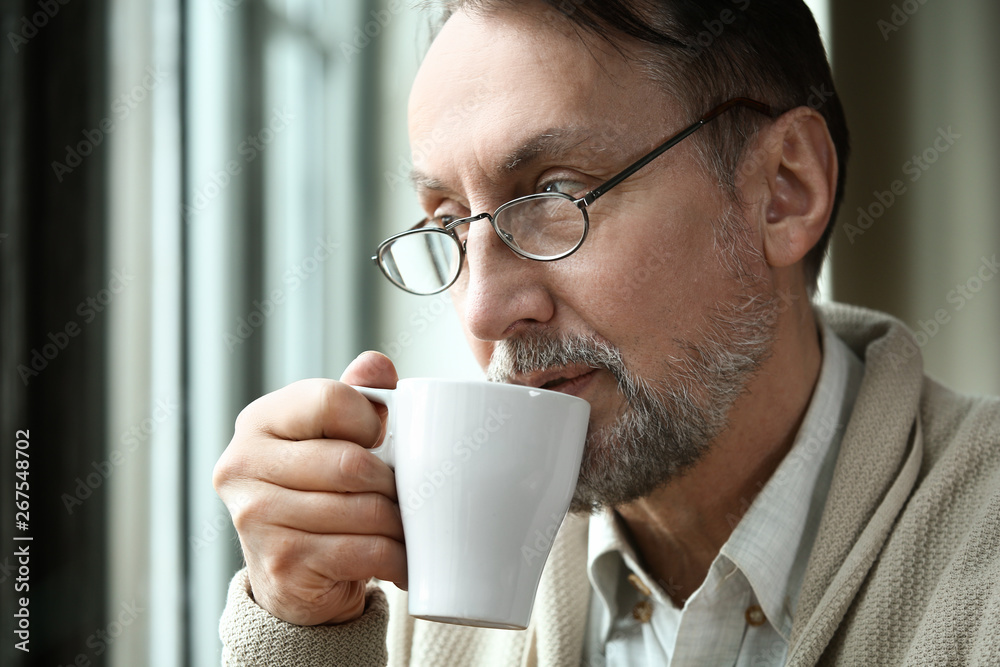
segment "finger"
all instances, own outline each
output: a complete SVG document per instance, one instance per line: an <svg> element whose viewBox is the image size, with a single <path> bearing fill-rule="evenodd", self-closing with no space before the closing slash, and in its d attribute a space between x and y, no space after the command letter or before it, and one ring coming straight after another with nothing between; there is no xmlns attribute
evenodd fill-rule
<svg viewBox="0 0 1000 667"><path fill-rule="evenodd" d="M343 439L368 447L374 446L381 435L382 425L379 415L370 402L346 384L329 379L312 379L299 381L259 398L244 409L237 419L237 434L255 431L288 440L305 440L317 438Z"/></svg>
<svg viewBox="0 0 1000 667"><path fill-rule="evenodd" d="M391 389L395 388L398 381L398 375L390 359L381 353L373 351L369 351L361 354L347 367L341 377L341 381L349 384L367 387ZM388 411L385 405L373 402L372 404L381 421L385 421Z"/></svg>
<svg viewBox="0 0 1000 667"><path fill-rule="evenodd" d="M256 558L247 557L255 589L258 582L268 582L269 586L295 588L304 582L312 581L318 586L324 581L340 582L366 580L373 577L406 585L407 577L405 546L401 542L385 536L373 535L332 535L316 534L279 527L247 537L240 533L244 554L256 554Z"/></svg>
<svg viewBox="0 0 1000 667"><path fill-rule="evenodd" d="M368 450L354 443L338 440L309 440L293 442L269 438L258 438L259 444L254 456L246 456L244 461L232 463L226 473L230 481L259 480L292 490L303 491L323 491L353 493L375 492L396 500L395 476L392 469Z"/></svg>
<svg viewBox="0 0 1000 667"><path fill-rule="evenodd" d="M405 588L408 582L405 547L403 543L384 536L352 535L317 535L316 548L311 558L307 557L305 562L331 579L346 581L375 578L396 583Z"/></svg>
<svg viewBox="0 0 1000 667"><path fill-rule="evenodd" d="M377 493L350 493L306 492L292 491L267 484L267 490L261 489L250 503L235 509L233 520L238 532L252 531L261 525L280 526L295 530L317 534L383 535L403 543L404 537L400 508L397 504L385 496Z"/></svg>
<svg viewBox="0 0 1000 667"><path fill-rule="evenodd" d="M361 354L347 367L341 377L342 382L366 387L392 389L398 381L398 376L391 360L379 352L369 351Z"/></svg>

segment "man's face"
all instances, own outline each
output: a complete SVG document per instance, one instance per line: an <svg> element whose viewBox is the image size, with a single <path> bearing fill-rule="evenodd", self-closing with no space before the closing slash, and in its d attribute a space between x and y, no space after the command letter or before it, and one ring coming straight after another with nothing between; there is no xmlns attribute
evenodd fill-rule
<svg viewBox="0 0 1000 667"><path fill-rule="evenodd" d="M640 497L693 463L725 425L725 414L771 346L772 312L754 219L747 223L700 164L693 141L685 140L590 206L590 232L581 249L556 263L526 260L513 255L485 220L472 223L468 231L466 266L450 292L475 357L493 379L542 386L579 395L592 404L591 429L577 504L616 504ZM674 101L604 42L580 35L550 9L521 7L477 16L459 12L448 21L430 49L415 82L410 101L410 135L420 201L429 215L467 216L493 210L512 198L550 189L581 196L691 122ZM616 477L609 488L601 489L601 478Z"/></svg>

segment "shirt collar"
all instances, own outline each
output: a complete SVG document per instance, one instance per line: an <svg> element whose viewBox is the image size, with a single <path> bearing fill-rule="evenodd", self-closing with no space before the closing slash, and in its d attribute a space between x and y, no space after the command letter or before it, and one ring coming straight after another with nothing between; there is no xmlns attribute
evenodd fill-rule
<svg viewBox="0 0 1000 667"><path fill-rule="evenodd" d="M740 520L712 566L711 572L727 577L737 569L746 577L766 616L778 632L787 640L790 633L794 606L832 476L833 462L863 374L863 364L825 324L821 323L823 358L819 377L802 424L791 449ZM618 590L630 572L636 574L658 602L672 606L672 602L639 564L639 560L615 513L610 509L591 516L588 544L588 578L601 604L602 636L609 632L612 619L618 616Z"/></svg>
<svg viewBox="0 0 1000 667"><path fill-rule="evenodd" d="M720 553L731 561L746 577L766 616L781 636L788 640L802 576L812 545L832 476L832 472L842 435L852 409L864 368L860 361L826 325L822 326L824 355L820 375L804 419L792 447L739 522Z"/></svg>

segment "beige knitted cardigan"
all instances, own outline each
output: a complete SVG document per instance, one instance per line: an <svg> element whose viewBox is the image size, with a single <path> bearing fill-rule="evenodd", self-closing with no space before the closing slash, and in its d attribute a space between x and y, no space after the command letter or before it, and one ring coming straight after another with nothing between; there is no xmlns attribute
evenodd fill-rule
<svg viewBox="0 0 1000 667"><path fill-rule="evenodd" d="M958 396L923 376L921 356L908 329L886 315L839 305L823 307L820 314L865 362L865 373L852 417L845 431L829 495L797 603L787 665L1000 665L1000 400ZM451 667L580 665L590 589L586 573L587 519L571 518L565 522L546 565L529 628L521 632L469 628L415 620L406 614L406 596L389 585L387 594L373 585L363 617L339 627L297 627L274 618L253 603L244 571L234 577L220 628L226 665L309 665Z"/></svg>

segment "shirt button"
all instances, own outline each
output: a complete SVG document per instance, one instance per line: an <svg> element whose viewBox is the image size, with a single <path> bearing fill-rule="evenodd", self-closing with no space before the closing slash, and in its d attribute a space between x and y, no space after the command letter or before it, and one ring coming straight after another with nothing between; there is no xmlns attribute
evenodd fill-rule
<svg viewBox="0 0 1000 667"><path fill-rule="evenodd" d="M639 623L647 623L651 618L653 611L653 607L649 600L642 600L635 605L632 611L633 616Z"/></svg>
<svg viewBox="0 0 1000 667"><path fill-rule="evenodd" d="M764 613L759 605L750 605L745 612L745 618L747 623L752 626L757 627L763 625L767 620Z"/></svg>

